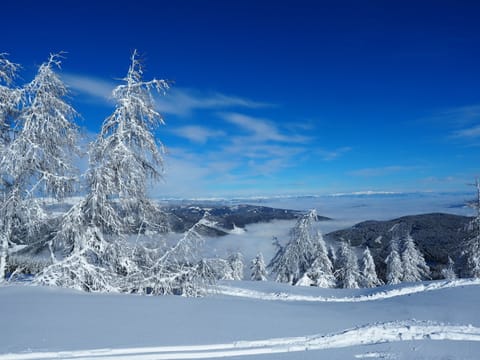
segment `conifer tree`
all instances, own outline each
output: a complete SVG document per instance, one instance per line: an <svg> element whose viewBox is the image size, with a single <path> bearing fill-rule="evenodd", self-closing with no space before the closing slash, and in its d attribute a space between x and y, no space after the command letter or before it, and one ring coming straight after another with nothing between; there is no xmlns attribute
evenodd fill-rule
<svg viewBox="0 0 480 360"><path fill-rule="evenodd" d="M53 69L61 67L60 55L55 54L50 56L49 60L41 65L34 79L22 89L23 106L16 119L14 138L8 143L3 152L0 167L4 173L5 194L2 209L3 228L2 237L10 244L25 244L34 238L37 243L42 243L44 234L40 234L39 230L44 227L45 214L37 199L41 196L52 196L59 199L72 192L77 178L73 164L72 154L77 153L78 128L74 123L76 112L65 100L68 90Z"/></svg>
<svg viewBox="0 0 480 360"><path fill-rule="evenodd" d="M357 257L349 245L346 241L342 241L342 242L337 253L337 258L335 274L339 287L344 288L359 288L359 283L361 279L361 275L359 270Z"/></svg>
<svg viewBox="0 0 480 360"><path fill-rule="evenodd" d="M230 254L227 259L231 269L231 276L233 280L242 280L244 275L244 267L243 256L240 252L236 252L231 254Z"/></svg>
<svg viewBox="0 0 480 360"><path fill-rule="evenodd" d="M470 205L475 209L475 217L471 220L469 224L469 228L471 235L466 241L463 253L466 257L467 261L467 266L468 272L470 276L476 278L480 278L480 180L476 179L475 183L476 191L476 201Z"/></svg>
<svg viewBox="0 0 480 360"><path fill-rule="evenodd" d="M368 246L364 250L362 261L361 271L362 279L361 286L369 288L378 286L382 285L382 281L378 277L377 275L374 261Z"/></svg>
<svg viewBox="0 0 480 360"><path fill-rule="evenodd" d="M295 285L304 286L314 286L326 288L335 287L336 283L334 274L333 273L333 266L328 255L325 242L321 233L317 231L316 242L317 240L315 258L309 269L304 274Z"/></svg>
<svg viewBox="0 0 480 360"><path fill-rule="evenodd" d="M401 256L403 273L402 277L402 281L409 282L415 282L424 280L430 278L430 270L421 252L417 248L412 237L409 233L403 240L403 247Z"/></svg>
<svg viewBox="0 0 480 360"><path fill-rule="evenodd" d="M442 269L442 274L444 278L445 279L449 280L453 280L457 278L454 268L454 263L450 256L448 258L448 263L446 268Z"/></svg>
<svg viewBox="0 0 480 360"><path fill-rule="evenodd" d="M11 62L7 59L7 54L0 54L0 154L2 158L9 143L10 145L12 125L10 121L16 111L20 101L20 91L11 87L13 81L19 68L19 65ZM0 283L4 281L7 267L7 262L10 248L13 244L12 233L12 229L14 225L12 214L14 210L7 200L8 193L11 188L11 179L2 166L0 176L0 272Z"/></svg>
<svg viewBox="0 0 480 360"><path fill-rule="evenodd" d="M386 266L386 280L388 285L398 284L402 281L403 275L403 271L402 262L398 250L397 239L393 237L390 243L390 252L385 260Z"/></svg>
<svg viewBox="0 0 480 360"><path fill-rule="evenodd" d="M251 280L258 281L265 281L267 280L267 276L266 267L264 261L263 255L260 251L252 261L250 266L251 272Z"/></svg>
<svg viewBox="0 0 480 360"><path fill-rule="evenodd" d="M294 284L298 281L309 268L315 258L316 246L316 232L313 226L317 220L317 215L315 210L311 210L306 214L299 218L295 225L290 232L290 241L283 247L278 247L278 251L268 266L272 273L276 274L276 281Z"/></svg>
<svg viewBox="0 0 480 360"><path fill-rule="evenodd" d="M55 271L51 269L38 276L37 281L95 291L121 289L120 283L131 274L137 274L138 270L132 259L128 244L124 243L123 235L131 230L133 222L143 227L156 225L154 217L161 213L147 197L147 180L157 179L161 176L162 158L162 151L153 134L154 129L163 122L161 115L155 110L151 90L163 91L169 85L163 80L142 81L143 71L136 50L131 57L131 63L127 74L122 83L114 89L113 96L116 101L116 107L112 115L105 119L99 135L90 147L89 156L89 168L87 172L87 195L66 213L61 226L54 239L57 248L66 249L66 258L57 264L53 264ZM82 272L77 275L72 275L72 267L82 267Z"/></svg>

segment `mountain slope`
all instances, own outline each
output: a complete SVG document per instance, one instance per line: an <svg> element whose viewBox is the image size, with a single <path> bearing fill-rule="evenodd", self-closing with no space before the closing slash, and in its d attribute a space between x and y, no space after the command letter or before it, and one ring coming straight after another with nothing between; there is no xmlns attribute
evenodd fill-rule
<svg viewBox="0 0 480 360"><path fill-rule="evenodd" d="M378 270L383 279L385 269L384 260L388 254L388 245L394 234L392 230L395 225L399 225L411 234L417 245L424 255L426 260L432 268L434 279L440 276L439 271L447 264L449 255L456 263L456 271L463 275L463 261L462 257L463 243L468 236L467 226L471 218L457 215L438 213L430 214L412 215L386 221L367 221L359 223L347 229L335 231L327 234L325 238L335 241L349 241L352 246L360 247L369 246L372 252Z"/></svg>

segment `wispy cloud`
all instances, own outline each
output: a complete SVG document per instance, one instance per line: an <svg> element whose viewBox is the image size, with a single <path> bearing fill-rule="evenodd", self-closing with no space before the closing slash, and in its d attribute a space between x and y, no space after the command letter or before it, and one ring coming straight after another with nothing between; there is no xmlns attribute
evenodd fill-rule
<svg viewBox="0 0 480 360"><path fill-rule="evenodd" d="M97 98L102 101L107 101L111 98L112 92L115 86L114 82L94 77L70 73L66 73L62 74L62 78L69 87L75 91Z"/></svg>
<svg viewBox="0 0 480 360"><path fill-rule="evenodd" d="M434 124L442 123L449 126L458 127L462 127L466 125L471 124L480 120L480 105L476 104L471 104L473 105L455 107L439 111L436 112L426 118L422 119Z"/></svg>
<svg viewBox="0 0 480 360"><path fill-rule="evenodd" d="M228 122L235 125L248 133L252 140L261 141L271 141L289 143L304 143L310 141L310 138L302 135L288 133L280 131L279 127L273 122L267 119L259 118L237 113L224 113L220 116Z"/></svg>
<svg viewBox="0 0 480 360"><path fill-rule="evenodd" d="M476 125L476 126L454 131L452 135L453 138L464 139L472 139L480 137L480 125Z"/></svg>
<svg viewBox="0 0 480 360"><path fill-rule="evenodd" d="M218 92L203 93L190 89L173 88L164 96L157 98L157 106L160 112L180 116L189 116L196 110L220 110L230 108L260 108L273 106L272 104L264 103L241 97L223 94Z"/></svg>
<svg viewBox="0 0 480 360"><path fill-rule="evenodd" d="M219 111L231 108L262 108L275 106L271 104L237 96L224 94L219 92L203 92L192 89L172 87L163 95L156 96L155 99L157 108L161 113L179 116L183 117L192 115L195 110L210 110ZM113 88L118 85L118 81L105 79L83 74L66 73L61 76L67 85L73 90L105 102L110 100Z"/></svg>
<svg viewBox="0 0 480 360"><path fill-rule="evenodd" d="M392 166L378 167L370 168L366 168L354 170L347 173L352 176L371 177L385 176L390 175L396 173L417 170L421 167L417 166L401 166L396 165Z"/></svg>
<svg viewBox="0 0 480 360"><path fill-rule="evenodd" d="M171 130L171 132L178 136L189 140L192 142L199 144L205 144L209 139L214 138L225 136L225 132L221 130L216 130L210 129L206 127L198 126L190 125L192 126L184 126L176 128Z"/></svg>
<svg viewBox="0 0 480 360"><path fill-rule="evenodd" d="M476 145L471 143L473 141L480 137L480 104L471 104L473 105L455 107L435 112L429 116L421 120L445 132L444 140L465 143L468 145Z"/></svg>

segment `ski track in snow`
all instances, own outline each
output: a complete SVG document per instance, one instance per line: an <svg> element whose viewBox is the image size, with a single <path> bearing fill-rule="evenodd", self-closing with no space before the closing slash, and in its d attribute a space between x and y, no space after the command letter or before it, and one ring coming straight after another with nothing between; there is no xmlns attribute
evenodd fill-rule
<svg viewBox="0 0 480 360"><path fill-rule="evenodd" d="M451 288L467 286L480 285L480 279L456 279L458 280L438 281L430 283L420 283L400 288L374 292L368 295L364 295L347 297L328 297L304 295L300 295L280 292L276 293L268 293L229 286L217 286L210 291L215 294L271 301L289 301L293 302L297 301L314 302L359 302L372 301L386 299L418 293L422 292L433 291Z"/></svg>
<svg viewBox="0 0 480 360"><path fill-rule="evenodd" d="M402 341L425 340L480 341L480 328L471 326L459 326L447 325L431 322L411 320L373 324L346 330L335 334L280 338L252 341L242 341L230 343L205 345L148 347L116 349L101 349L72 351L50 352L14 353L0 354L0 360L35 360L58 359L91 360L128 360L195 359L218 358L226 358L230 357L308 351L385 343ZM363 357L370 357L365 353Z"/></svg>

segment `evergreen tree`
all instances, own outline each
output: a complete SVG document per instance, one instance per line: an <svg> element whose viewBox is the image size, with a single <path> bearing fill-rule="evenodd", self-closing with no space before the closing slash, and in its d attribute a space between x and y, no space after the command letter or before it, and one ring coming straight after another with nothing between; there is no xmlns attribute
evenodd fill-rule
<svg viewBox="0 0 480 360"><path fill-rule="evenodd" d="M207 286L213 284L216 279L216 274L213 262L208 260L199 259L199 247L205 242L199 230L212 223L208 219L209 215L207 211L203 217L188 230L174 246L165 250L161 248L147 249L143 247L139 248L144 251L135 261L136 267L134 272L127 276L126 281L127 291L161 295L173 294L187 296L199 296L204 294Z"/></svg>
<svg viewBox="0 0 480 360"><path fill-rule="evenodd" d="M7 58L7 54L0 54L0 157L3 157L5 151L11 140L11 127L10 120L18 106L20 98L20 93L17 89L13 89L11 86L20 65L10 62ZM11 205L11 201L7 203L7 195L11 186L11 181L2 164L0 176L0 283L4 281L9 253L9 249L13 245L12 232L12 228L14 224L12 213L15 209Z"/></svg>
<svg viewBox="0 0 480 360"><path fill-rule="evenodd" d="M227 260L230 266L231 270L231 276L233 280L242 280L244 275L244 267L243 256L241 253L237 252L229 255Z"/></svg>
<svg viewBox="0 0 480 360"><path fill-rule="evenodd" d="M391 285L395 284L399 284L402 280L403 276L403 271L402 262L398 250L397 239L393 237L390 243L390 252L385 260L386 266L386 276L387 284Z"/></svg>
<svg viewBox="0 0 480 360"><path fill-rule="evenodd" d="M267 279L267 274L265 265L263 255L260 251L252 261L250 266L251 272L251 280L258 281L266 281Z"/></svg>
<svg viewBox="0 0 480 360"><path fill-rule="evenodd" d="M366 247L363 254L361 270L362 280L362 286L369 288L378 286L382 285L382 281L378 277L376 271L374 260L368 247Z"/></svg>
<svg viewBox="0 0 480 360"><path fill-rule="evenodd" d="M335 287L336 283L333 273L333 266L328 255L325 242L321 233L317 231L317 247L315 259L310 267L299 280L295 285L302 286L314 286L326 288Z"/></svg>
<svg viewBox="0 0 480 360"><path fill-rule="evenodd" d="M315 258L316 246L316 233L314 229L314 224L317 220L316 210L312 210L300 218L290 232L290 240L285 247L278 247L278 251L268 266L272 272L276 274L276 281L294 284L298 281L309 268Z"/></svg>
<svg viewBox="0 0 480 360"><path fill-rule="evenodd" d="M336 256L336 252L333 246L331 244L328 248L328 256L332 264L335 264L337 260Z"/></svg>
<svg viewBox="0 0 480 360"><path fill-rule="evenodd" d="M337 258L335 276L336 276L339 287L344 288L359 288L359 283L361 279L361 275L359 270L357 257L350 247L346 241L342 241L337 253Z"/></svg>
<svg viewBox="0 0 480 360"><path fill-rule="evenodd" d="M429 279L430 270L426 263L424 258L421 252L416 247L413 239L410 234L404 238L403 243L403 248L401 256L403 271L402 281L409 282L414 282L421 281L425 279Z"/></svg>
<svg viewBox="0 0 480 360"><path fill-rule="evenodd" d="M60 67L60 55L51 55L48 61L41 65L34 79L22 89L23 105L16 122L16 134L3 151L0 167L4 174L5 194L2 209L2 243L17 244L24 244L34 240L41 245L45 239L40 232L46 217L42 208L37 199L41 195L45 196L50 195L59 199L72 192L76 177L72 156L77 150L78 128L73 122L77 112L64 100L69 91L54 71L55 67ZM4 266L4 261L0 261L0 267Z"/></svg>
<svg viewBox="0 0 480 360"><path fill-rule="evenodd" d="M21 89L13 88L12 84L20 67L21 66L8 60L8 54L0 53L0 151L3 151L6 146L10 143L12 137L11 136L12 126L18 113L18 108L21 102L22 93Z"/></svg>
<svg viewBox="0 0 480 360"><path fill-rule="evenodd" d="M147 197L147 179L159 179L162 163L161 150L158 146L153 134L155 127L163 123L161 115L155 110L151 92L154 88L161 92L168 87L166 81L160 80L142 81L143 71L135 50L132 56L127 76L123 79L124 83L114 89L113 96L117 103L115 110L103 123L100 134L91 146L89 153L89 168L87 172L88 194L65 214L62 224L54 239L56 246L61 249L66 249L67 258L58 263L53 264L55 271L48 269L37 278L37 282L79 288L94 291L121 289L121 284L129 275L138 273L137 265L132 261L130 247L124 242L123 234L131 230L133 219L144 226L153 226L157 220L152 218L161 213ZM80 267L81 272L74 269Z"/></svg>
<svg viewBox="0 0 480 360"><path fill-rule="evenodd" d="M477 197L475 202L469 205L475 209L476 213L474 218L469 224L469 228L471 235L465 243L465 247L463 253L466 256L468 273L472 277L476 278L480 278L480 180L476 179L475 185L477 193L476 195Z"/></svg>
<svg viewBox="0 0 480 360"><path fill-rule="evenodd" d="M457 278L454 268L454 263L450 256L448 258L448 263L446 268L442 269L442 274L445 279L449 280L453 280Z"/></svg>

